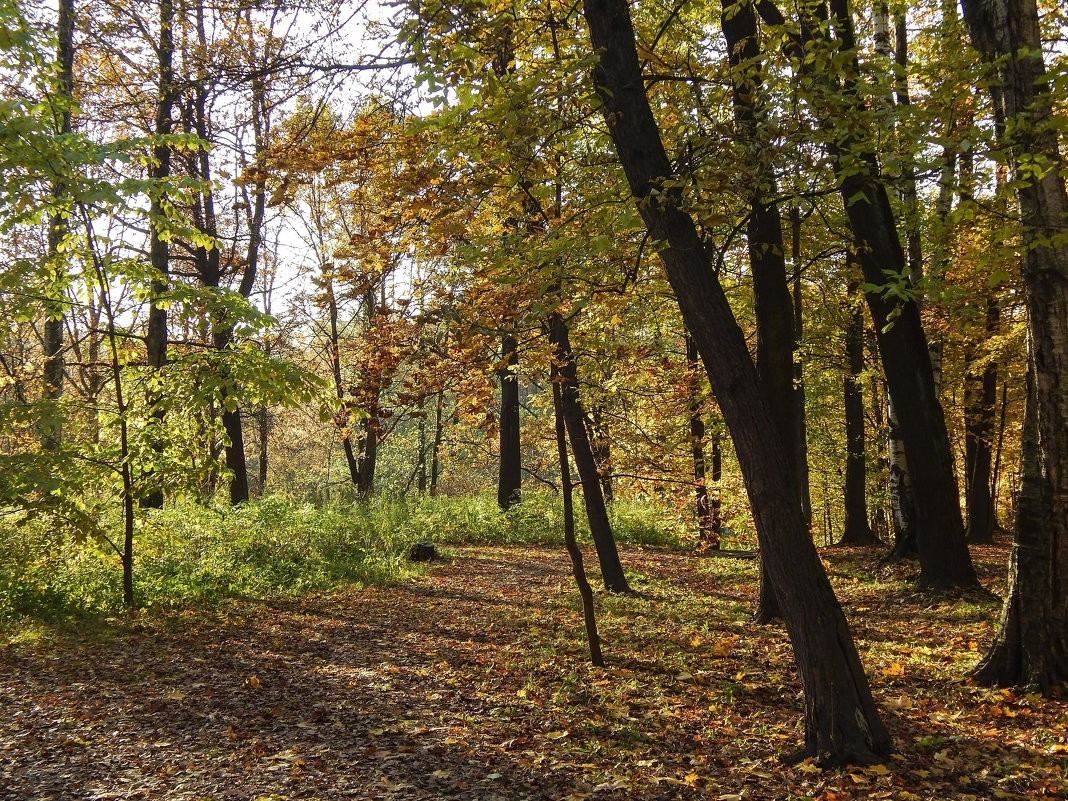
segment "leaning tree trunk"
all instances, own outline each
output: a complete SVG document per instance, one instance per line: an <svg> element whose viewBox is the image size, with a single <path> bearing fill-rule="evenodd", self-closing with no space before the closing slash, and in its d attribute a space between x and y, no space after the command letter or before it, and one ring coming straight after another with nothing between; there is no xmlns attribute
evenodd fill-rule
<svg viewBox="0 0 1068 801"><path fill-rule="evenodd" d="M1052 693L1068 678L1068 385L1068 247L1063 238L1068 211L1068 194L1059 168L1061 158L1051 110L1050 85L1045 73L1037 7L1034 0L964 0L964 12L973 43L986 61L998 64L1001 82L994 94L995 105L1002 105L1010 164L1013 168L1021 219L1024 288L1028 313L1029 379L1021 464L1021 486L1009 577L1009 593L995 642L975 673L985 683L1033 685ZM1039 176L1020 167L1025 161L1050 165Z"/></svg>
<svg viewBox="0 0 1068 801"><path fill-rule="evenodd" d="M964 528L945 419L934 380L926 338L915 301L890 297L882 291L889 273L907 278L908 267L897 232L895 219L875 154L860 147L849 133L834 131L836 138L829 147L855 245L855 252L866 282L873 288L865 293L877 336L889 391L905 448L916 508L917 541L921 570L917 583L922 588L938 590L979 585L964 538ZM857 71L852 20L847 0L832 0L831 5L840 49L852 62L843 67L845 85L854 93L858 111L864 102L852 87L852 77Z"/></svg>
<svg viewBox="0 0 1068 801"><path fill-rule="evenodd" d="M562 382L561 403L572 453L582 486L583 496L589 527L597 552L605 588L612 592L631 592L619 556L601 488L600 478L585 425L585 415L580 401L577 367L569 340L569 330L562 316L554 310L548 321L549 337L558 374L556 379Z"/></svg>
<svg viewBox="0 0 1068 801"><path fill-rule="evenodd" d="M502 356L498 375L501 395L500 412L500 443L498 489L498 504L502 511L506 511L519 502L521 486L520 409L518 375L518 346L515 337L505 333L502 337Z"/></svg>
<svg viewBox="0 0 1068 801"><path fill-rule="evenodd" d="M872 545L879 542L870 525L867 513L866 481L865 424L863 396L860 382L864 367L864 321L862 308L854 307L851 311L845 337L849 371L844 380L844 404L847 447L844 496L845 518L843 535L838 545ZM854 281L849 287L847 295L852 306L858 287Z"/></svg>
<svg viewBox="0 0 1068 801"><path fill-rule="evenodd" d="M795 484L791 483L793 453L779 437L767 435L777 426L741 332L718 281L692 218L682 210L683 200L645 92L627 0L585 0L584 9L594 50L600 54L594 74L604 118L637 205L652 239L660 243L659 254L687 327L695 341L734 442L755 519L760 544L779 597L801 677L805 702L805 743L800 756L811 756L826 764L879 760L890 752L890 738L879 717L846 621L803 521Z"/></svg>
<svg viewBox="0 0 1068 801"><path fill-rule="evenodd" d="M559 369L555 364L551 370L555 431L561 475L561 490L563 506L565 546L571 562L573 575L581 600L584 624L592 665L604 667L604 662L596 622L593 593L585 571L582 554L576 540L573 498L573 487L568 459L566 425L563 409L563 389L560 381L555 380L559 377Z"/></svg>

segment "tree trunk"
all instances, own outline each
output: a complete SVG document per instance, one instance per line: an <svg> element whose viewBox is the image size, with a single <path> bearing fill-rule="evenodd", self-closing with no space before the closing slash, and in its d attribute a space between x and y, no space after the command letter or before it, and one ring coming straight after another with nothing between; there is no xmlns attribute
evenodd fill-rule
<svg viewBox="0 0 1068 801"><path fill-rule="evenodd" d="M897 232L895 219L875 154L858 146L851 135L842 132L829 147L854 241L855 256L871 289L866 295L877 337L889 391L904 446L915 501L917 541L921 570L917 583L920 588L938 590L979 585L964 538L964 529L945 420L935 385L927 343L915 300L890 297L882 291L890 272L909 289L908 266ZM831 4L840 50L855 59L853 28L847 0L832 0ZM847 66L845 84L851 85ZM858 107L864 101L857 96Z"/></svg>
<svg viewBox="0 0 1068 801"><path fill-rule="evenodd" d="M992 544L995 528L990 478L993 446L994 420L997 390L997 365L993 359L988 358L980 370L968 369L975 363L974 355L966 355L965 394L965 467L967 523L967 536L969 543ZM985 320L985 332L987 341L998 333L1000 314L996 301L988 296Z"/></svg>
<svg viewBox="0 0 1068 801"><path fill-rule="evenodd" d="M603 408L595 404L585 420L592 451L600 479L601 488L606 504L611 504L614 499L611 453L611 442L605 426Z"/></svg>
<svg viewBox="0 0 1068 801"><path fill-rule="evenodd" d="M808 459L806 404L804 377L804 365L801 358L795 358L793 366L794 370L794 412L796 416L797 452L797 475L803 516L810 531L812 527L812 507ZM801 219L799 205L795 202L790 207L791 231L791 260L793 268L792 286L795 350L799 348L802 340L803 320L801 265Z"/></svg>
<svg viewBox="0 0 1068 801"><path fill-rule="evenodd" d="M440 471L440 452L443 439L443 420L444 398L444 388L438 390L436 399L434 436L431 453L430 480L428 494L432 497L437 496Z"/></svg>
<svg viewBox="0 0 1068 801"><path fill-rule="evenodd" d="M149 247L149 262L155 273L152 283L146 338L146 364L151 368L160 369L166 364L168 331L167 310L161 305L162 297L167 292L169 281L169 243L160 230L160 221L164 215L165 194L162 186L171 175L171 150L168 144L158 141L153 147L154 164L149 168L149 176L156 181L150 203L151 224ZM173 66L174 46L173 30L175 14L172 0L159 0L158 95L154 127L154 133L158 136L170 135L172 128L171 116L177 93ZM161 508L164 500L162 491L157 489L145 494L140 505L145 508ZM162 410L152 408L153 425L161 428L164 424ZM149 397L149 406L156 407L157 398ZM157 432L156 440L163 435Z"/></svg>
<svg viewBox="0 0 1068 801"><path fill-rule="evenodd" d="M670 182L674 175L647 99L626 0L585 0L584 8L594 50L600 54L594 74L605 121L650 237L661 244L658 251L687 327L695 341L734 442L746 484L762 550L782 605L805 695L805 744L799 756L813 756L824 764L874 761L890 753L890 738L880 720L846 622L803 521L796 487L791 481L794 454L779 437L767 435L776 429L775 419L747 350L746 342L714 273L692 218L681 209L681 192Z"/></svg>
<svg viewBox="0 0 1068 801"><path fill-rule="evenodd" d="M1052 123L1050 87L1045 73L1037 7L1034 0L965 0L963 6L972 41L985 61L999 64L1001 90L993 92L995 105L1003 104L1006 138L1022 220L1023 273L1028 319L1028 388L1021 465L1021 484L1009 577L1009 592L995 642L975 673L985 683L1033 685L1050 694L1068 679L1068 386L1068 248L1063 239L1064 220L1068 219L1068 194L1058 166L1061 162L1056 130ZM1051 165L1039 175L1021 167L1027 161Z"/></svg>
<svg viewBox="0 0 1068 801"><path fill-rule="evenodd" d="M548 325L549 336L559 380L562 384L561 403L572 453L582 486L584 503L590 530L597 552L605 588L611 592L631 592L622 567L601 489L600 478L585 426L585 415L580 401L577 368L569 340L569 330L562 316L555 311L550 314Z"/></svg>
<svg viewBox="0 0 1068 801"><path fill-rule="evenodd" d="M498 504L503 512L520 502L522 475L520 436L520 414L519 391L517 368L518 364L518 346L515 337L506 333L502 338L502 351L501 368L498 372L501 396L500 413L500 455L498 485Z"/></svg>
<svg viewBox="0 0 1068 801"><path fill-rule="evenodd" d="M844 531L838 545L872 545L878 543L878 539L870 527L867 510L864 401L860 382L864 367L864 321L862 308L853 306L845 336L846 353L849 365L848 375L844 379L844 405L847 448L845 476L845 512ZM853 281L846 292L852 307L859 286Z"/></svg>
<svg viewBox="0 0 1068 801"><path fill-rule="evenodd" d="M57 402L63 397L65 372L63 350L65 326L65 303L63 295L65 282L60 275L66 272L65 258L59 250L67 231L66 217L57 210L48 220L48 260L55 273L55 285L52 290L43 331L43 396L50 401ZM64 105L59 114L55 131L61 136L69 134L72 130L72 106L74 93L73 64L74 57L73 32L75 11L73 0L59 0L57 27L57 91ZM62 418L58 408L45 409L46 418L40 434L41 447L47 451L58 450L62 442ZM67 195L67 187L61 179L52 186L52 195L57 204Z"/></svg>
<svg viewBox="0 0 1068 801"><path fill-rule="evenodd" d="M270 411L264 407L257 410L256 414L258 433L258 495L262 496L266 493L269 465L269 451L268 447L270 426Z"/></svg>
<svg viewBox="0 0 1068 801"><path fill-rule="evenodd" d="M788 288L781 215L771 199L777 192L776 178L767 154L769 143L762 115L764 102L755 13L752 4L740 4L735 0L723 0L721 23L726 41L731 69L732 96L737 135L746 146L758 171L749 200L750 212L747 228L748 254L753 278L754 306L756 325L756 369L775 421L774 430L783 442L796 444L798 419L794 406L795 401L793 356L795 348L793 299ZM754 620L765 623L781 615L771 574L761 561L760 593ZM791 463L786 481L794 486L799 508L801 501L795 458Z"/></svg>
<svg viewBox="0 0 1068 801"><path fill-rule="evenodd" d="M568 552L577 588L581 599L584 623L592 665L605 666L596 623L593 593L585 572L582 554L576 541L573 501L573 492L567 448L566 425L563 410L563 391L558 368L555 364L551 370L555 430L561 474L561 489L563 505L565 546Z"/></svg>
<svg viewBox="0 0 1068 801"><path fill-rule="evenodd" d="M692 338L687 333L685 340L688 376L687 382L689 391L689 421L691 452L693 461L695 497L695 509L699 533L698 550L718 550L720 545L719 540L719 520L713 518L707 484L707 475L704 451L705 426L702 415L702 403L698 388L699 354Z"/></svg>

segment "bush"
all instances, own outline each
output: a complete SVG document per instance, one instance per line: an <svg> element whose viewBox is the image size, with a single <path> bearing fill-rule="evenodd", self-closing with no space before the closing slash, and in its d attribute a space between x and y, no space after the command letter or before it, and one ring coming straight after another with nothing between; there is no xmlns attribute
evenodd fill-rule
<svg viewBox="0 0 1068 801"><path fill-rule="evenodd" d="M558 497L548 493L529 493L522 503L503 515L492 496L456 497L386 497L318 506L278 494L236 508L217 508L186 502L145 513L138 523L135 539L135 593L139 606L214 605L227 598L269 598L325 590L339 586L389 583L417 569L404 559L412 543L429 540L439 545L490 544L562 545L562 512ZM121 564L113 549L103 541L78 542L51 533L41 524L0 526L0 619L28 616L52 618L74 614L108 614L121 610ZM665 524L664 512L648 501L617 501L612 508L613 525L620 542L666 546L679 545L678 531ZM577 511L579 537L589 539L579 499ZM105 529L119 531L118 521L105 522Z"/></svg>

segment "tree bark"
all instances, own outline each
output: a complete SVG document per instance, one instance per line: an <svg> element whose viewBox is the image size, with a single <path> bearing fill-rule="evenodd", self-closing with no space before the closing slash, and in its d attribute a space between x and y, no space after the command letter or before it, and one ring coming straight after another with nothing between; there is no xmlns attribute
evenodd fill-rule
<svg viewBox="0 0 1068 801"><path fill-rule="evenodd" d="M502 349L501 368L498 372L501 396L500 411L500 454L498 484L498 504L503 512L520 502L521 485L520 410L518 376L516 370L518 363L518 345L514 336L505 333L502 337Z"/></svg>
<svg viewBox="0 0 1068 801"><path fill-rule="evenodd" d="M150 201L151 225L149 247L149 262L155 273L151 286L150 303L146 336L146 363L150 368L161 369L166 364L168 331L167 309L161 306L162 297L168 289L170 252L167 238L162 235L160 221L164 214L165 193L162 185L171 175L171 151L168 143L157 141L153 146L154 163L149 169L149 176L157 182ZM175 10L172 0L159 0L158 93L154 126L154 134L159 137L169 135L172 130L172 112L177 93L173 66ZM161 508L164 500L162 490L151 490L141 499L142 508ZM160 428L164 425L162 410L152 408L153 425ZM159 399L150 397L149 404L154 407Z"/></svg>
<svg viewBox="0 0 1068 801"><path fill-rule="evenodd" d="M810 530L812 526L812 507L808 459L806 403L803 360L795 357L793 366L794 370L794 411L796 416L797 454L796 463L802 513ZM803 318L801 260L801 216L797 202L791 204L790 212L791 230L791 260L793 268L792 285L792 295L794 322L795 351L799 349L803 334Z"/></svg>
<svg viewBox="0 0 1068 801"><path fill-rule="evenodd" d="M705 425L703 420L701 399L698 390L698 377L697 372L700 368L700 357L692 337L687 334L685 340L688 376L689 402L689 423L691 451L693 462L695 501L695 511L698 524L699 537L698 548L702 550L718 550L720 545L719 538L719 520L713 517L707 483L706 462L704 452Z"/></svg>
<svg viewBox="0 0 1068 801"><path fill-rule="evenodd" d="M428 491L429 496L436 497L438 492L440 473L440 455L443 438L444 422L443 418L444 404L444 388L440 388L436 394L434 436L431 449L430 480Z"/></svg>
<svg viewBox="0 0 1068 801"><path fill-rule="evenodd" d="M763 92L755 12L752 3L741 4L735 0L723 0L721 20L731 70L732 98L737 135L746 146L757 171L749 199L750 213L747 228L748 255L752 273L756 327L756 369L773 414L777 434L785 442L796 444L798 419L795 409L794 372L794 307L787 280L782 222L777 206L770 200L777 192L776 178L767 154L769 144L762 121ZM762 624L781 616L772 577L761 559L759 600L753 619ZM801 500L795 458L785 479L794 486L800 508Z"/></svg>
<svg viewBox="0 0 1068 801"><path fill-rule="evenodd" d="M799 756L811 756L826 764L874 761L890 753L890 738L880 720L846 622L803 521L795 485L791 481L793 453L780 438L767 434L777 428L741 331L713 271L693 219L681 209L681 192L670 181L675 178L647 98L626 0L584 0L584 10L599 63L594 72L604 118L639 211L653 240L660 243L659 254L687 327L695 341L736 448L766 563L773 577L794 651L805 694L805 744Z"/></svg>
<svg viewBox="0 0 1068 801"><path fill-rule="evenodd" d="M565 546L569 555L576 584L581 599L585 631L590 652L591 664L595 666L605 666L596 623L593 594L584 567L582 554L576 539L573 500L573 488L568 457L566 427L563 409L563 387L558 368L555 364L550 372L552 383L555 430L561 474L561 489L563 504Z"/></svg>
<svg viewBox="0 0 1068 801"><path fill-rule="evenodd" d="M1021 462L1020 493L1009 575L1009 592L995 642L976 671L977 680L988 683L1033 685L1052 694L1068 677L1068 386L1068 247L1062 238L1068 203L1056 130L1052 125L1050 85L1046 74L1035 0L963 0L964 13L973 43L985 61L998 64L1001 85L992 93L995 105L1002 107L1010 163L1014 173L1024 250L1022 269L1028 318L1028 388ZM1043 161L1049 166L1038 171L1026 166Z"/></svg>
<svg viewBox="0 0 1068 801"><path fill-rule="evenodd" d="M991 487L991 470L997 385L997 363L988 358L979 371L974 370L975 354L966 354L965 361L966 368L964 392L965 438L965 478L966 484L967 538L970 543L993 544L995 528ZM987 340L996 335L999 327L1000 313L996 301L988 296L985 318L985 334Z"/></svg>
<svg viewBox="0 0 1068 801"><path fill-rule="evenodd" d="M606 591L628 593L632 590L627 582L609 520L596 464L585 426L585 415L580 401L577 367L570 344L567 324L559 312L553 311L548 320L549 339L553 349L553 358L561 386L561 403L572 453L582 486L584 503L591 534L597 551L602 576Z"/></svg>
<svg viewBox="0 0 1068 801"><path fill-rule="evenodd" d="M845 476L845 512L844 531L838 545L874 545L879 541L870 526L867 510L864 401L860 382L864 367L864 321L862 308L852 307L845 337L846 352L849 369L844 381L844 405L847 448ZM859 287L854 281L849 287L847 293L851 307Z"/></svg>
<svg viewBox="0 0 1068 801"><path fill-rule="evenodd" d="M65 372L63 350L65 326L64 282L60 275L66 272L65 258L60 252L60 246L67 232L66 218L57 210L48 220L48 259L54 274L55 285L43 329L43 394L49 401L57 402L63 397ZM73 65L73 32L75 13L74 0L59 0L57 26L57 92L63 105L59 113L56 130L61 137L72 132L72 105L74 92ZM62 443L62 420L58 407L45 410L47 418L42 428L40 437L41 447L47 451L58 450ZM52 189L52 195L58 206L67 193L67 187L63 180L57 180Z"/></svg>
<svg viewBox="0 0 1068 801"><path fill-rule="evenodd" d="M875 154L844 132L838 132L829 148L853 237L855 257L869 286L866 297L877 336L888 387L905 450L915 503L917 544L921 570L917 586L937 591L979 585L964 538L964 528L945 420L934 381L928 347L916 301L908 296L893 298L882 291L890 272L911 292L907 263L897 232L895 219ZM853 27L847 0L832 0L831 7L840 51L855 59ZM844 83L852 91L848 71ZM858 108L864 102L857 96Z"/></svg>

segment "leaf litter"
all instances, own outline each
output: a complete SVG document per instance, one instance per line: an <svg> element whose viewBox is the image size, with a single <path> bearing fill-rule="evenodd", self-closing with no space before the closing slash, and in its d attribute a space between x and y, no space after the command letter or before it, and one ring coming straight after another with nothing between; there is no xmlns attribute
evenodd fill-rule
<svg viewBox="0 0 1068 801"><path fill-rule="evenodd" d="M47 642L9 642L0 653L0 799L194 799L198 801L283 801L287 799L550 799L557 801L644 799L820 799L1068 799L1068 706L1023 692L975 687L965 677L993 636L998 604L932 600L907 591L908 567L876 566L872 551L835 548L824 553L897 750L887 764L825 771L808 761L787 768L777 758L800 742L801 694L783 629L748 622L755 599L755 564L738 560L696 559L668 551L622 548L637 596L598 595L599 623L609 665L601 670L587 665L577 598L562 551L514 546L463 548L410 581L386 588L352 589L290 601L237 603L222 610L147 614L84 633L58 628ZM1003 592L1004 546L972 550L986 585Z"/></svg>

